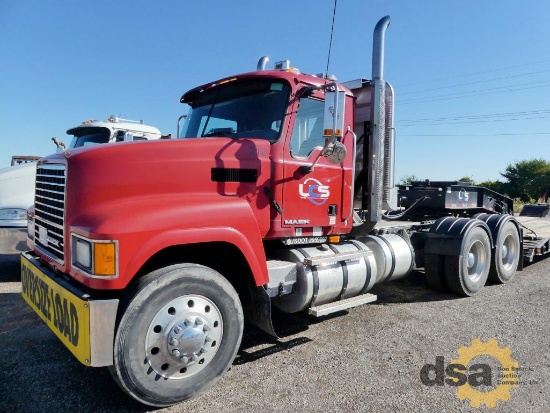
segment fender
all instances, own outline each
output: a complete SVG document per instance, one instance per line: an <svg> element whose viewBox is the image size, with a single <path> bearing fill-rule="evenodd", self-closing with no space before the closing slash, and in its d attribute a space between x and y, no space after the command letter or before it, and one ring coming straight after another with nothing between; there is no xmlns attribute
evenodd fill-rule
<svg viewBox="0 0 550 413"><path fill-rule="evenodd" d="M520 251L523 251L524 246L522 233L523 231L519 223L512 215L490 214L485 213L481 213L474 216L474 218L481 220L487 224L491 232L492 236L495 241L495 243L498 238L498 234L501 228L505 223L510 222L515 226L518 232L520 241ZM519 271L523 270L523 259L519 259L518 268ZM496 244L494 247L496 248Z"/></svg>
<svg viewBox="0 0 550 413"><path fill-rule="evenodd" d="M494 245L493 237L487 224L479 219L445 217L437 220L432 225L428 234L424 249L424 253L428 253L441 255L460 256L462 249L463 239L470 230L477 227L481 227L487 233L490 243L492 249Z"/></svg>
<svg viewBox="0 0 550 413"><path fill-rule="evenodd" d="M257 217L247 201L237 197L193 197L188 194L172 194L160 197L143 197L119 200L92 207L74 217L69 224L72 232L93 239L113 239L118 241L118 261L119 277L112 279L103 279L87 277L74 268L70 268L71 275L90 288L99 289L120 289L126 286L145 262L153 255L167 247L208 242L227 242L239 249L247 261L257 285L262 285L268 282L267 264ZM257 211L262 219L269 220L269 208L264 211Z"/></svg>

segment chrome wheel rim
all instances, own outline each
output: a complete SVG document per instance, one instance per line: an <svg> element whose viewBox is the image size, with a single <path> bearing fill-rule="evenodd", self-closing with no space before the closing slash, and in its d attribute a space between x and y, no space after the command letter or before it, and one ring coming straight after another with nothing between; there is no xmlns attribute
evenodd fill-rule
<svg viewBox="0 0 550 413"><path fill-rule="evenodd" d="M221 313L217 306L206 297L194 295L185 295L172 300L159 310L153 318L148 328L145 340L145 366L164 378L171 379L182 379L196 374L204 369L215 357L223 338L223 322Z"/></svg>
<svg viewBox="0 0 550 413"><path fill-rule="evenodd" d="M500 257L501 263L503 268L508 271L513 269L514 264L518 255L518 249L516 244L515 239L512 235L508 235L504 240L500 248Z"/></svg>
<svg viewBox="0 0 550 413"><path fill-rule="evenodd" d="M466 260L468 272L468 277L472 282L476 282L480 280L482 276L483 272L486 267L488 263L487 261L488 257L483 244L481 241L475 241L471 246L468 253L466 255Z"/></svg>

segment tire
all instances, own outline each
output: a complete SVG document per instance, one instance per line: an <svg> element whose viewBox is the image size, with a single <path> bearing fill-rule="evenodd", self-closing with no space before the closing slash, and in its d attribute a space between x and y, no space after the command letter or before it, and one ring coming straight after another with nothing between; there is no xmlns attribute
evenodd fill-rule
<svg viewBox="0 0 550 413"><path fill-rule="evenodd" d="M485 284L487 280L491 262L491 247L489 237L486 231L480 227L473 227L465 236L462 241L461 252L459 256L445 256L445 275L449 288L454 292L460 295L467 296L472 296L478 293Z"/></svg>
<svg viewBox="0 0 550 413"><path fill-rule="evenodd" d="M194 264L181 264L171 266L151 273L142 278L128 299L117 329L114 346L114 366L110 366L111 373L123 391L143 404L155 407L166 407L190 398L214 385L230 367L240 345L243 331L243 312L237 293L228 281L212 269Z"/></svg>
<svg viewBox="0 0 550 413"><path fill-rule="evenodd" d="M426 278L427 283L429 287L435 290L442 291L448 290L448 287L445 274L445 257L441 255L436 254L432 254L426 253L424 256L424 266Z"/></svg>
<svg viewBox="0 0 550 413"><path fill-rule="evenodd" d="M503 284L514 278L519 261L522 257L520 246L520 239L518 231L515 225L511 222L506 222L501 227L496 238L493 260L489 274L489 280Z"/></svg>

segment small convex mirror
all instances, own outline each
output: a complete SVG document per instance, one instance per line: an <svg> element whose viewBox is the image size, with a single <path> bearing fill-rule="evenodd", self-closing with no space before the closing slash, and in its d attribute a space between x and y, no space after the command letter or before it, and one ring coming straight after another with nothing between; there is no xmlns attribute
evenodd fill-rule
<svg viewBox="0 0 550 413"><path fill-rule="evenodd" d="M345 145L338 141L336 142L335 142L331 149L328 150L325 156L326 156L327 160L332 164L338 164L342 162L345 158L347 154L347 150L345 146Z"/></svg>

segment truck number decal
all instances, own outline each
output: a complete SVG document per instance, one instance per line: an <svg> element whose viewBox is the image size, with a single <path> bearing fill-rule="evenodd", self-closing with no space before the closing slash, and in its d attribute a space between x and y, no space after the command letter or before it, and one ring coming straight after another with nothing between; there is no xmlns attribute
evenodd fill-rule
<svg viewBox="0 0 550 413"><path fill-rule="evenodd" d="M265 148L261 148L251 147L249 150L249 156L252 157L267 157L267 149Z"/></svg>

